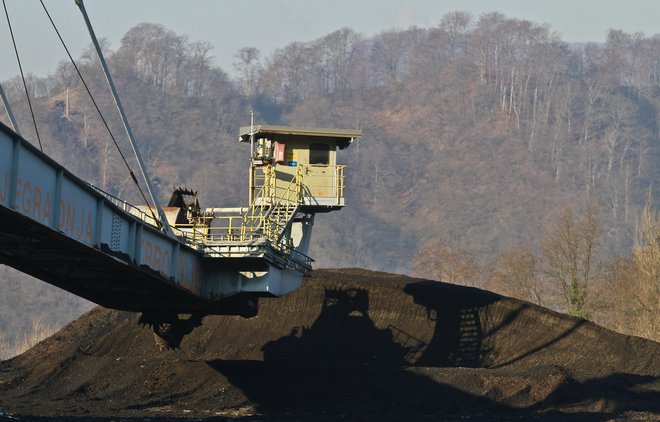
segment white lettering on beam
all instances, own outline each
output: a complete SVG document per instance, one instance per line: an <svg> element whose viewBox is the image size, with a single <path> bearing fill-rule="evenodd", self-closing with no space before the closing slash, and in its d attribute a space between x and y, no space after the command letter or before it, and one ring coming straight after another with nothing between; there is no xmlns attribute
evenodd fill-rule
<svg viewBox="0 0 660 422"><path fill-rule="evenodd" d="M17 177L16 190L16 202L14 209L44 225L50 225L51 221L52 201L51 196L49 192L44 193L43 189L39 186L23 180ZM70 237L86 243L91 244L93 240L93 213L83 208L78 211L76 209L76 204L70 201L61 200L59 205L60 209L60 219L58 229ZM6 196L8 180L8 174L5 172L4 185L0 184L2 196L0 200L4 201Z"/></svg>

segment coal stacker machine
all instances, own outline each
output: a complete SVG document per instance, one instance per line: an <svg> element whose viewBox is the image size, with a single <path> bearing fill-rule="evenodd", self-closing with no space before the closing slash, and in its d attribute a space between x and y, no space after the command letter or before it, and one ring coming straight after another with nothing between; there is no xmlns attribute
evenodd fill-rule
<svg viewBox="0 0 660 422"><path fill-rule="evenodd" d="M336 163L337 150L344 150L361 137L361 131L251 124L240 129L238 139L250 150L248 204L233 208L202 208L195 191L182 188L175 189L166 207L161 207L143 162L82 1L77 0L90 34L151 198L151 205L136 206L111 195L80 179L24 139L12 119L12 128L0 123L0 263L5 264L105 307L142 313L140 321L151 326L162 346L177 347L184 335L200 324L204 315L239 315L250 318L258 313L258 298L283 296L301 286L303 278L312 268L308 250L315 215L341 209L345 206L345 167ZM9 105L5 102L6 113L11 116Z"/></svg>

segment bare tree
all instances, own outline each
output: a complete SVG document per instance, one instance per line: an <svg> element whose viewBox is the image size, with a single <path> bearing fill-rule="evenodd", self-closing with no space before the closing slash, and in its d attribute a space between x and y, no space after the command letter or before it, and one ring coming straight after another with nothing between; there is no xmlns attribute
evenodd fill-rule
<svg viewBox="0 0 660 422"><path fill-rule="evenodd" d="M315 73L318 79L319 84L317 86L323 90L321 92L338 96L345 94L350 85L350 79L353 69L357 62L359 48L362 41L362 36L348 28L343 28L317 40L314 44L314 51L317 56Z"/></svg>
<svg viewBox="0 0 660 422"><path fill-rule="evenodd" d="M450 57L455 57L460 41L472 24L472 14L466 11L455 11L447 14L442 17L439 27L448 34L449 42L449 53Z"/></svg>
<svg viewBox="0 0 660 422"><path fill-rule="evenodd" d="M404 37L401 31L387 31L376 36L372 43L371 61L374 65L373 77L377 84L385 84L399 81L402 62L407 49L405 43Z"/></svg>
<svg viewBox="0 0 660 422"><path fill-rule="evenodd" d="M589 285L599 272L596 252L599 245L600 231L594 209L589 208L582 218L577 217L571 207L566 207L561 213L555 223L548 228L542 241L543 263L543 272L559 286L569 314L585 318L589 315L587 307L587 296Z"/></svg>
<svg viewBox="0 0 660 422"><path fill-rule="evenodd" d="M79 84L79 77L76 72L74 66L70 62L66 61L61 61L58 65L55 73L55 77L58 83L61 87L61 89L73 88Z"/></svg>
<svg viewBox="0 0 660 422"><path fill-rule="evenodd" d="M130 29L122 38L120 51L126 62L132 65L139 78L144 81L159 88L161 91L165 92L176 83L176 77L181 75L180 69L183 64L187 41L187 37L179 35L159 24L143 23Z"/></svg>
<svg viewBox="0 0 660 422"><path fill-rule="evenodd" d="M633 257L640 274L640 284L636 294L639 306L643 311L638 322L640 330L648 337L656 340L660 340L660 215L653 210L652 202L649 198L642 214L641 223L638 229L638 243L633 251Z"/></svg>
<svg viewBox="0 0 660 422"><path fill-rule="evenodd" d="M505 252L495 261L495 267L487 282L488 288L509 296L514 297L541 305L544 305L544 293L540 278L540 260L534 255L530 249L522 246Z"/></svg>
<svg viewBox="0 0 660 422"><path fill-rule="evenodd" d="M434 241L417 253L413 260L414 270L417 275L427 277L454 284L473 286L477 286L481 284L480 280L481 270L478 265L474 256L471 252L456 246L451 245L442 237Z"/></svg>
<svg viewBox="0 0 660 422"><path fill-rule="evenodd" d="M250 99L256 96L259 76L262 69L260 61L260 53L258 49L253 47L245 47L240 49L235 56L239 61L233 65L239 73L239 81L243 94L246 98Z"/></svg>
<svg viewBox="0 0 660 422"><path fill-rule="evenodd" d="M600 289L597 304L602 311L597 315L597 321L606 326L627 334L645 337L656 341L660 339L660 216L653 208L650 199L641 214L637 232L638 238L631 255L618 258L608 263L604 286Z"/></svg>
<svg viewBox="0 0 660 422"><path fill-rule="evenodd" d="M205 97L209 92L212 73L210 64L212 59L210 52L213 46L208 42L193 42L190 47L190 56L188 62L188 67L190 71L189 76L188 92L190 96L197 97Z"/></svg>
<svg viewBox="0 0 660 422"><path fill-rule="evenodd" d="M295 42L275 51L269 60L267 60L261 78L260 83L266 95L267 95L276 102L282 104L290 104L311 96L312 91L311 86L311 56L310 52L311 48L307 44L299 42Z"/></svg>

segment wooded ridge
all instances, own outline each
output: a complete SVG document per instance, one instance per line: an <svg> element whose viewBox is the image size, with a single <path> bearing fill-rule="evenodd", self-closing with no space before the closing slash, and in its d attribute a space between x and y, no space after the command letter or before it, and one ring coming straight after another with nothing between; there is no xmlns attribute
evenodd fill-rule
<svg viewBox="0 0 660 422"><path fill-rule="evenodd" d="M203 206L239 206L247 201L247 150L237 142L238 127L248 124L251 109L258 123L362 129L365 137L339 156L347 167L347 209L317 218L311 253L318 267L360 267L385 271L447 277L447 273L436 273L425 258L447 246L467 253L476 272L462 282L502 290L502 283L494 283L492 270L506 260L546 257L553 230L562 224L580 226L587 219L594 219L593 258L603 272L590 275L590 300L612 294L612 263L633 259L633 246L643 249L643 215L652 222L658 210L651 205L660 192L660 38L611 30L603 44L569 45L547 26L492 13L474 17L463 11L445 15L435 27L387 31L368 38L346 27L311 42L294 42L263 58L255 47L242 48L236 55L235 77L213 65L210 43L191 40L158 24L143 23L127 31L116 51L105 48L110 68L162 201L174 186L185 185L199 191ZM139 202L127 172L70 63L64 62L47 78L27 77L45 152L84 179L128 201ZM16 290L17 275L6 275L1 281L0 325L17 334L27 325L14 320L32 314L27 303L34 294L60 299L52 289L43 294L35 281ZM123 149L129 151L92 49L76 60ZM20 79L2 82L26 139L35 139ZM567 312L572 309L559 292L545 292L545 304ZM660 288L656 268L649 283L657 296ZM589 317L606 319L594 306ZM657 339L657 328L649 336Z"/></svg>

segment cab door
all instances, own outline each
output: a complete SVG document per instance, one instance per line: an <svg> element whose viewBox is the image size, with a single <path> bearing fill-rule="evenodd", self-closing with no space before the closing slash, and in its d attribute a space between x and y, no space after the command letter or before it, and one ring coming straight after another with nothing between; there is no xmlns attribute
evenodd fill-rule
<svg viewBox="0 0 660 422"><path fill-rule="evenodd" d="M313 197L322 198L331 198L336 196L336 166L331 165L331 146L324 143L311 143L309 149L309 164L304 171L304 176L305 184Z"/></svg>

